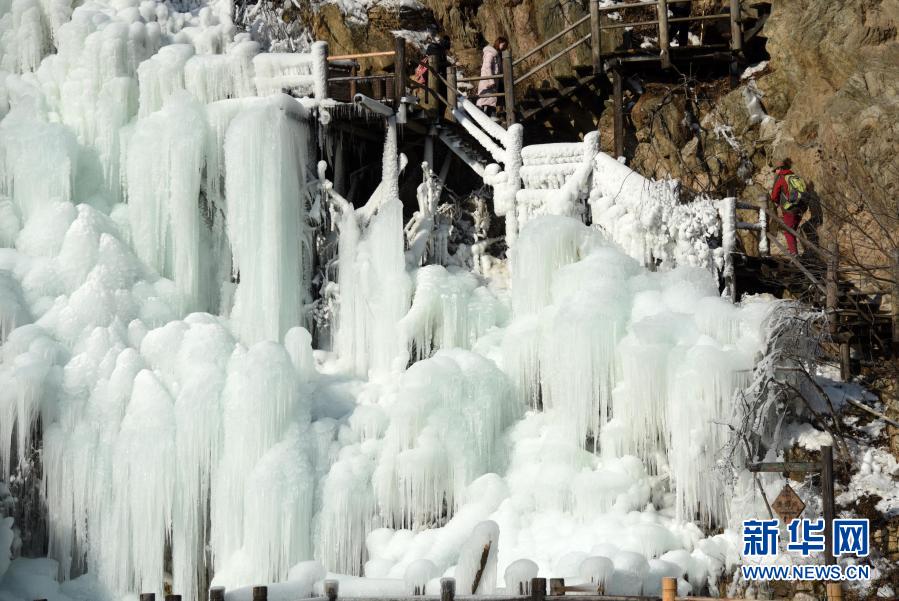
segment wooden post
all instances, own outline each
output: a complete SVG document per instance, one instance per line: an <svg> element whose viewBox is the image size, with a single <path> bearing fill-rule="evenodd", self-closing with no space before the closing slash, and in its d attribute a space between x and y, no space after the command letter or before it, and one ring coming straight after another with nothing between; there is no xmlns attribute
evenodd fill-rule
<svg viewBox="0 0 899 601"><path fill-rule="evenodd" d="M832 336L836 334L838 330L838 316L837 311L839 299L838 278L839 252L838 241L834 232L829 234L827 244L826 283L826 296L825 305L829 331Z"/></svg>
<svg viewBox="0 0 899 601"><path fill-rule="evenodd" d="M325 595L329 601L336 601L338 597L339 582L336 580L325 580L323 586Z"/></svg>
<svg viewBox="0 0 899 601"><path fill-rule="evenodd" d="M616 159L624 154L624 121L623 98L623 90L622 79L618 63L613 68L613 95L614 117L614 150Z"/></svg>
<svg viewBox="0 0 899 601"><path fill-rule="evenodd" d="M536 577L531 579L531 599L534 601L544 601L546 597L546 579Z"/></svg>
<svg viewBox="0 0 899 601"><path fill-rule="evenodd" d="M142 593L139 597L139 601L155 601L155 593Z"/></svg>
<svg viewBox="0 0 899 601"><path fill-rule="evenodd" d="M599 75L602 71L601 50L601 24L598 0L590 0L591 45L593 65L593 70L595 75Z"/></svg>
<svg viewBox="0 0 899 601"><path fill-rule="evenodd" d="M384 79L372 79L372 95L375 100L382 100L385 98L384 85Z"/></svg>
<svg viewBox="0 0 899 601"><path fill-rule="evenodd" d="M395 62L394 85L394 96L396 104L395 109L399 108L400 100L405 94L406 82L406 48L405 39L398 35L395 39Z"/></svg>
<svg viewBox="0 0 899 601"><path fill-rule="evenodd" d="M551 578L549 581L550 596L564 596L566 591L564 579L560 578Z"/></svg>
<svg viewBox="0 0 899 601"><path fill-rule="evenodd" d="M440 601L454 601L455 597L455 578L441 578L440 582L441 586Z"/></svg>
<svg viewBox="0 0 899 601"><path fill-rule="evenodd" d="M511 49L506 49L502 55L503 65L504 99L506 116L506 126L509 127L515 123L515 108L514 85L513 59Z"/></svg>
<svg viewBox="0 0 899 601"><path fill-rule="evenodd" d="M455 117L453 112L457 106L457 72L454 65L450 65L447 69L446 73L447 87L447 100L449 104L447 108L447 119L451 122L455 122Z"/></svg>
<svg viewBox="0 0 899 601"><path fill-rule="evenodd" d="M225 601L225 588L220 586L211 588L209 594L209 601Z"/></svg>
<svg viewBox="0 0 899 601"><path fill-rule="evenodd" d="M835 509L834 504L834 486L833 457L832 446L821 446L821 479L823 510L825 523L825 565L836 565L836 561L833 555L833 548L832 527Z"/></svg>
<svg viewBox="0 0 899 601"><path fill-rule="evenodd" d="M671 68L668 17L668 13L667 0L657 0L658 18L658 36L660 51L660 55L661 65L663 69Z"/></svg>
<svg viewBox="0 0 899 601"><path fill-rule="evenodd" d="M892 324L892 354L894 361L899 361L899 250L894 250L892 260L891 310Z"/></svg>
<svg viewBox="0 0 899 601"><path fill-rule="evenodd" d="M267 586L254 586L252 590L252 601L267 601Z"/></svg>
<svg viewBox="0 0 899 601"><path fill-rule="evenodd" d="M350 102L352 102L357 92L357 83L355 79L350 81L349 88L349 96ZM354 60L353 62L350 73L352 77L356 77L358 74L358 64Z"/></svg>
<svg viewBox="0 0 899 601"><path fill-rule="evenodd" d="M743 45L741 21L741 0L730 0L731 43L731 48L734 53L740 53L743 49Z"/></svg>
<svg viewBox="0 0 899 601"><path fill-rule="evenodd" d="M675 601L677 590L677 579L672 577L662 577L662 601Z"/></svg>
<svg viewBox="0 0 899 601"><path fill-rule="evenodd" d="M842 587L841 583L837 582L833 582L826 585L826 595L827 601L843 601Z"/></svg>

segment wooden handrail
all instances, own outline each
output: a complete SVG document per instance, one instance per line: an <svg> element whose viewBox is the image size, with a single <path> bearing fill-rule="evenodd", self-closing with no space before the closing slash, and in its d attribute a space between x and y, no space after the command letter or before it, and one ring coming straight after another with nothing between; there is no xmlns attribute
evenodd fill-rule
<svg viewBox="0 0 899 601"><path fill-rule="evenodd" d="M557 40L577 27L590 20L590 15L588 14L572 24L565 29L554 35L524 55L516 59L512 64L516 66L527 59L534 54Z"/></svg>
<svg viewBox="0 0 899 601"><path fill-rule="evenodd" d="M488 76L483 76L461 77L457 78L457 82L471 82L487 80L498 79L502 76L500 75L492 75Z"/></svg>
<svg viewBox="0 0 899 601"><path fill-rule="evenodd" d="M347 82L361 82L379 80L390 80L394 79L393 74L382 74L378 75L348 76L329 78L328 82L336 82L340 83Z"/></svg>
<svg viewBox="0 0 899 601"><path fill-rule="evenodd" d="M329 56L328 61L350 60L354 59L369 58L393 56L395 55L395 50L393 51L381 51L365 53L361 53Z"/></svg>
<svg viewBox="0 0 899 601"><path fill-rule="evenodd" d="M518 84L555 61L568 52L591 39L591 34L588 34L542 62L528 71L523 75L515 79L513 83Z"/></svg>

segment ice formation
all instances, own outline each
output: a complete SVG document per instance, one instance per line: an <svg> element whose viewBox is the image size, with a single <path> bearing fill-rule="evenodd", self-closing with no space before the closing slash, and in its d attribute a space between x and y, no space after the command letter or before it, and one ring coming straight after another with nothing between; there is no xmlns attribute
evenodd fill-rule
<svg viewBox="0 0 899 601"><path fill-rule="evenodd" d="M206 571L228 589L285 580L283 594L319 590L326 569L340 575L341 594L437 592L439 575L456 575L459 592L477 591L524 590L533 575L571 577L620 594L652 593L663 575L674 575L697 591L714 580L735 556L732 532L706 538L697 524L727 525L728 509L721 481L709 476L723 442L725 418L763 343L763 304L735 306L720 298L711 267L721 258L707 242L721 227L712 201L679 205L671 183L647 181L598 150L595 135L578 144L522 147L522 127L503 129L465 101L459 113L500 162L484 171L510 242L511 285L456 267L423 264L426 252L406 253L399 181L403 164L394 120L386 119L382 182L365 205L333 201L338 238L333 352L314 351L306 322L315 259L306 206L327 191L314 137L322 120L324 47L300 54L266 55L231 23L228 3L201 4L188 13L169 3L97 0L73 7L59 0L15 0L0 6L0 479L6 481L36 446L41 452L52 564L17 559L7 568L12 524L0 516L0 590L18 600L26 580L74 579L116 598L135 592L161 592L170 568L173 588L189 601L200 597ZM287 85L313 97L299 100L279 93ZM594 226L583 225L588 206Z"/></svg>

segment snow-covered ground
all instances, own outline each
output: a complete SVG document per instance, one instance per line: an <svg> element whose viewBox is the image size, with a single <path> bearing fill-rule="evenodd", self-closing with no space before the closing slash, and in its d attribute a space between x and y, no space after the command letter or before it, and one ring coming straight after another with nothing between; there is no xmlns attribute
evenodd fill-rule
<svg viewBox="0 0 899 601"><path fill-rule="evenodd" d="M744 512L758 507L751 479L719 479L736 391L746 386L765 341L770 302L754 298L737 307L719 297L708 236L720 233L711 201L679 207L669 183L648 182L606 155L597 156L590 200L595 228L561 215L536 215L523 227L508 260L487 278L457 267L407 266L395 123L387 127L382 184L365 207L332 206L339 241L332 351L314 349L307 326L314 249L307 207L322 197L313 131L324 118L321 53L268 55L230 22L231 6L220 0L180 13L181 5L145 0L90 0L72 8L65 0L0 2L0 478L7 482L32 445L41 447L50 557L9 561L16 539L11 518L0 518L0 601L131 599L136 592L161 591L165 582L192 601L202 585L195 576L211 563L215 583L231 589L275 581L274 598L311 594L328 572L341 580L341 594L404 593L419 587L436 594L439 576L454 574L463 593L478 569L484 544L491 545L478 593L515 589L536 574L602 583L608 593L657 593L662 576L677 576L683 592L711 588L740 558L730 499ZM890 466L872 454L868 486ZM286 85L311 95L300 101L276 92ZM651 258L665 269L649 272L639 260ZM724 528L722 535L703 534L710 524Z"/></svg>

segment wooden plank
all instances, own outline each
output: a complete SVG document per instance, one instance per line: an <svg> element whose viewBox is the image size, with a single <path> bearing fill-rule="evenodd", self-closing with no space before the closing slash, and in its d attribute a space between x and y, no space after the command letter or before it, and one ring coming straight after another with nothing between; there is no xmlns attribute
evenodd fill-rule
<svg viewBox="0 0 899 601"><path fill-rule="evenodd" d="M734 53L741 53L743 50L743 41L741 21L741 0L730 0L731 39L731 48Z"/></svg>
<svg viewBox="0 0 899 601"><path fill-rule="evenodd" d="M821 462L763 462L747 464L747 469L751 472L771 472L775 473L782 472L814 472L821 471L822 467Z"/></svg>
<svg viewBox="0 0 899 601"><path fill-rule="evenodd" d="M395 108L399 108L400 99L405 95L406 89L406 43L404 38L397 36L395 40L394 82L394 98L396 102Z"/></svg>
<svg viewBox="0 0 899 601"><path fill-rule="evenodd" d="M614 150L616 159L624 154L624 124L623 101L623 85L620 70L616 64L613 70L613 95L614 117Z"/></svg>
<svg viewBox="0 0 899 601"><path fill-rule="evenodd" d="M899 249L895 249L893 253L891 297L892 342L892 353L894 362L899 362ZM897 395L899 395L899 388L897 388Z"/></svg>
<svg viewBox="0 0 899 601"><path fill-rule="evenodd" d="M602 71L601 48L601 24L598 0L590 0L591 45L593 68L594 75L599 75Z"/></svg>
<svg viewBox="0 0 899 601"><path fill-rule="evenodd" d="M329 56L328 58L329 62L334 61L359 59L364 58L385 57L394 55L396 51L376 51L378 52L361 53Z"/></svg>

